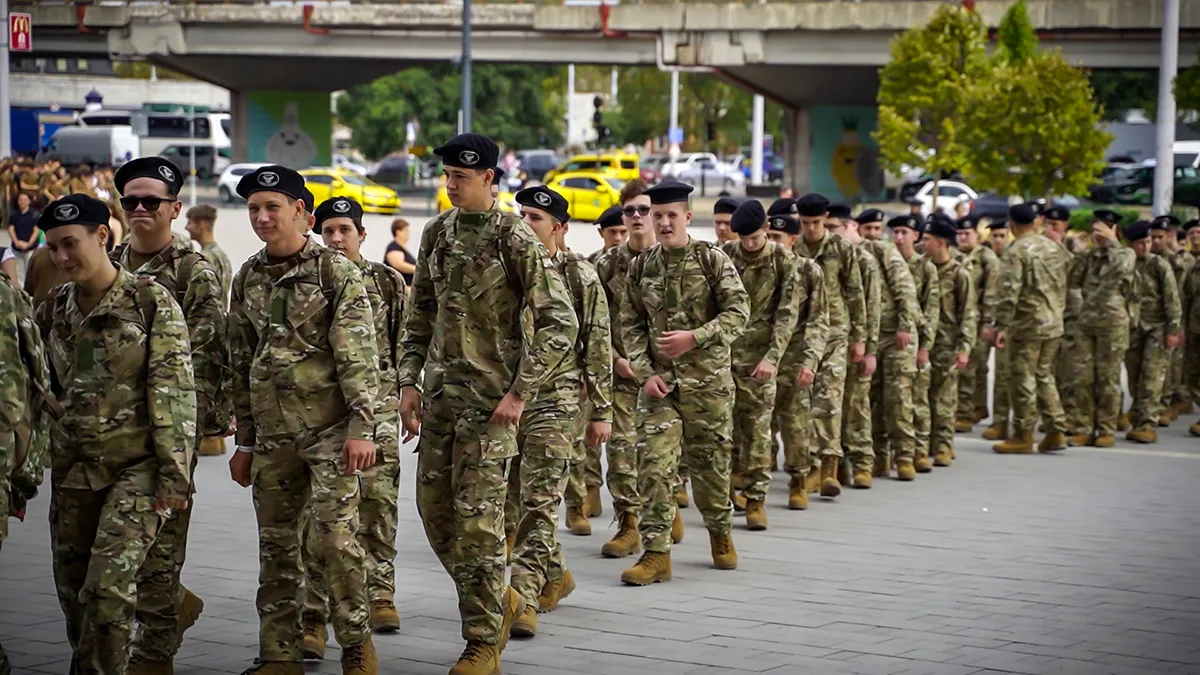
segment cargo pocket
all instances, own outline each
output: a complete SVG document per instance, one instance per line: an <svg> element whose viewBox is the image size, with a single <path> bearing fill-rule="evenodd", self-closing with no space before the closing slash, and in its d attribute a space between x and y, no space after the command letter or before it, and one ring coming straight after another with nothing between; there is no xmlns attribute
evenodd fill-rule
<svg viewBox="0 0 1200 675"><path fill-rule="evenodd" d="M487 424L480 435L480 455L485 460L500 460L517 456L516 426Z"/></svg>
<svg viewBox="0 0 1200 675"><path fill-rule="evenodd" d="M308 345L322 349L328 342L325 322L316 320L325 316L328 303L322 290L316 285L305 284L296 286L286 317L288 327Z"/></svg>

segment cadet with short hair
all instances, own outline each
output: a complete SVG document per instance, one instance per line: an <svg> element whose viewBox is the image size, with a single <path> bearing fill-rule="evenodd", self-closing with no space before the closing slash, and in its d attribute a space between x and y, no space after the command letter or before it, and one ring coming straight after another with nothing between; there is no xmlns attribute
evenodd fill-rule
<svg viewBox="0 0 1200 675"><path fill-rule="evenodd" d="M718 245L739 242L739 237L731 228L731 222L733 214L739 206L739 201L729 196L722 196L715 202L713 216L715 233Z"/></svg>
<svg viewBox="0 0 1200 675"><path fill-rule="evenodd" d="M227 305L233 273L231 261L225 253L216 243L214 233L215 224L218 213L216 208L206 203L189 208L186 214L187 223L185 229L191 240L200 246L202 255L212 265L218 276L223 293L222 297Z"/></svg>
<svg viewBox="0 0 1200 675"><path fill-rule="evenodd" d="M1184 286L1181 291L1182 315L1185 324L1187 345L1185 352L1183 383L1184 389L1190 400L1196 400L1200 393L1200 272L1194 264L1185 277ZM1189 237L1200 240L1200 220L1190 220L1183 226ZM1200 436L1200 421L1189 427L1189 432L1194 436ZM1200 245L1195 250L1200 251Z"/></svg>
<svg viewBox="0 0 1200 675"><path fill-rule="evenodd" d="M497 670L514 621L524 613L525 598L505 582L504 508L511 462L518 452L517 427L525 406L577 344L578 322L570 295L546 248L516 215L503 211L490 192L499 148L489 137L468 132L454 137L434 151L443 161L448 195L454 207L438 215L424 228L415 272L399 370L402 424L410 435L419 433L417 503L430 545L456 584L465 647L451 675L489 674ZM521 315L528 309L533 339L526 344Z"/></svg>
<svg viewBox="0 0 1200 675"><path fill-rule="evenodd" d="M693 469L694 494L709 533L714 566L719 569L736 569L738 559L731 535L730 466L732 447L731 407L734 397L730 345L743 334L749 315L749 299L731 260L714 245L690 237L687 231L692 216L687 204L693 188L671 180L646 190L652 204L652 217L659 244L636 259L630 269L627 302L621 306L621 339L634 372L647 397L644 425L646 440L638 475L644 502L640 527L644 552L637 565L621 574L623 583L641 585L670 580L671 569L669 529L677 511L670 484L681 455Z"/></svg>
<svg viewBox="0 0 1200 675"><path fill-rule="evenodd" d="M1078 401L1078 379L1081 365L1077 356L1079 336L1079 314L1081 309L1082 297L1079 289L1068 287L1063 314L1063 335L1060 342L1055 368L1055 380L1065 419L1064 430L1067 435L1073 434L1076 420L1079 414ZM1053 206L1044 210L1044 235L1058 244L1066 255L1068 273L1083 252L1071 247L1079 239L1068 237L1070 212L1066 207Z"/></svg>
<svg viewBox="0 0 1200 675"><path fill-rule="evenodd" d="M302 673L303 625L301 590L305 585L301 548L304 517L312 519L315 550L339 552L325 557L325 577L335 603L331 613L335 636L342 648L341 665L345 674L370 675L377 671L377 659L371 637L365 554L359 539L360 472L376 464L375 432L379 359L370 300L359 268L344 256L306 236L310 223L303 179L296 171L277 165L266 165L240 178L236 192L247 200L250 224L264 245L235 275L231 289L230 342L233 399L237 418L237 450L230 459L231 479L252 490L259 535L260 580L257 596L260 663L249 671L264 675L298 675Z"/></svg>
<svg viewBox="0 0 1200 675"><path fill-rule="evenodd" d="M71 278L36 312L53 375L54 391L66 413L55 423L52 439L52 486L51 530L55 582L74 653L70 670L81 673L124 673L143 564L155 538L173 513L188 509L191 492L191 468L196 435L196 399L188 331L183 312L167 290L146 276L136 277L107 257L109 211L103 202L78 193L50 203L38 221L56 263Z"/></svg>
<svg viewBox="0 0 1200 675"><path fill-rule="evenodd" d="M1169 262L1172 268L1178 290L1182 293L1186 283L1186 275L1196 260L1181 244L1184 236L1179 219L1171 214L1154 218L1151 234L1153 242L1152 249L1154 253L1161 256ZM1192 408L1191 399L1183 387L1183 366L1186 343L1169 348L1170 363L1163 389L1161 400L1159 426L1165 426L1179 415L1190 412Z"/></svg>
<svg viewBox="0 0 1200 675"><path fill-rule="evenodd" d="M1010 369L1009 350L996 345L993 337L994 355L992 385L992 401L991 422L981 435L984 440L1001 441L1009 438L1009 425L1011 409L1010 392ZM988 245L999 259L1009 244L1009 223L1006 218L990 223L989 228Z"/></svg>
<svg viewBox="0 0 1200 675"><path fill-rule="evenodd" d="M957 238L958 250L966 263L976 295L979 323L979 334L972 350L968 367L959 374L956 432L969 432L973 425L988 417L988 364L994 337L994 324L999 258L989 247L980 243L981 238L974 219L967 217L957 221Z"/></svg>
<svg viewBox="0 0 1200 675"><path fill-rule="evenodd" d="M626 242L629 231L623 220L620 205L613 205L604 211L596 221L597 229L603 241L603 247L586 257L588 262L595 265L602 255Z"/></svg>
<svg viewBox="0 0 1200 675"><path fill-rule="evenodd" d="M918 315L918 340L913 383L913 424L915 439L913 460L907 463L897 459L897 475L900 480L913 480L916 473L925 473L932 470L932 463L928 456L931 426L929 400L931 381L929 353L937 334L940 315L940 287L937 282L937 267L930 261L916 252L915 245L922 235L926 223L911 219L894 218L888 222L896 247L908 265L913 279L920 311Z"/></svg>

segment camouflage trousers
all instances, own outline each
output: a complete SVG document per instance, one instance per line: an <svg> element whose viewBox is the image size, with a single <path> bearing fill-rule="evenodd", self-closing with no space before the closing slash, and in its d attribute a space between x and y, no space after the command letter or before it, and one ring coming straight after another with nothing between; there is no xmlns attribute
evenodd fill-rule
<svg viewBox="0 0 1200 675"><path fill-rule="evenodd" d="M506 580L504 508L507 495L510 466L518 452L516 427L488 424L497 401L477 401L471 406L472 395L460 387L448 388L439 398L426 400L418 449L417 488L417 505L430 546L456 584L463 639L494 644L498 642Z"/></svg>
<svg viewBox="0 0 1200 675"><path fill-rule="evenodd" d="M627 513L638 515L641 509L642 501L638 485L639 452L641 447L640 430L639 390L636 385L630 386L619 378L614 377L613 396L613 434L605 446L607 465L606 481L616 515Z"/></svg>
<svg viewBox="0 0 1200 675"><path fill-rule="evenodd" d="M913 379L913 424L915 440L914 448L915 452L913 456L917 459L928 456L930 445L931 421L930 393L932 385L932 360L923 365L918 366Z"/></svg>
<svg viewBox="0 0 1200 675"><path fill-rule="evenodd" d="M582 449L582 444L575 445L590 416L579 410L561 409L557 410L527 411L522 416L518 437L520 453L514 460L509 473L505 526L508 533L514 533L511 582L514 589L530 603L535 603L547 581L561 578L565 572L564 556L557 535L559 507L563 499L564 482L575 464L580 464L577 449Z"/></svg>
<svg viewBox="0 0 1200 675"><path fill-rule="evenodd" d="M573 440L579 460L573 462L569 470L565 491L561 495L567 507L582 508L587 489L603 485L601 461L601 446L587 446L582 430ZM575 417L590 418L592 408L590 402L584 401ZM512 480L510 480L510 503L516 498L511 495ZM510 530L516 523L508 522ZM584 430L588 420L584 419Z"/></svg>
<svg viewBox="0 0 1200 675"><path fill-rule="evenodd" d="M1188 400L1200 401L1200 333L1187 332L1186 337L1186 345L1183 378L1183 388Z"/></svg>
<svg viewBox="0 0 1200 675"><path fill-rule="evenodd" d="M774 376L764 383L754 379L751 374L756 366L746 368L734 368L735 397L733 419L733 447L732 464L745 480L745 487L742 492L746 499L754 501L765 501L771 480L770 461L774 446L774 437L770 430L777 396L777 382Z"/></svg>
<svg viewBox="0 0 1200 675"><path fill-rule="evenodd" d="M958 373L958 389L957 418L971 420L976 411L981 411L987 417L988 403L987 399L988 375L988 363L992 348L991 344L982 340L977 340L969 356L969 362L967 368Z"/></svg>
<svg viewBox="0 0 1200 675"><path fill-rule="evenodd" d="M1122 361L1129 343L1129 333L1126 329L1105 334L1081 334L1077 358L1085 364L1081 378L1078 382L1078 398L1081 416L1077 419L1076 434L1114 435L1123 397L1119 379Z"/></svg>
<svg viewBox="0 0 1200 675"><path fill-rule="evenodd" d="M135 616L137 575L162 524L162 516L155 510L157 471L149 462L120 473L113 485L97 491L62 488L54 478L50 514L54 578L59 601L66 620L67 636L74 651L70 673L118 674L126 672L127 648Z"/></svg>
<svg viewBox="0 0 1200 675"><path fill-rule="evenodd" d="M1065 417L1059 396L1054 374L1058 356L1060 338L1038 340L1014 339L1005 347L1009 355L1009 394L1013 415L1013 429L1017 432L1034 432L1039 413L1048 433L1065 431Z"/></svg>
<svg viewBox="0 0 1200 675"><path fill-rule="evenodd" d="M848 364L843 404L842 448L854 471L865 471L869 473L873 470L874 462L871 402L870 395L872 376L863 375L862 364Z"/></svg>
<svg viewBox="0 0 1200 675"><path fill-rule="evenodd" d="M794 369L790 369L787 376L777 378L773 420L773 430L777 429L782 442L784 457L784 470L792 477L805 478L811 469L810 453L811 449L811 425L812 385L800 389L795 379ZM772 453L776 451L773 434L771 448Z"/></svg>
<svg viewBox="0 0 1200 675"><path fill-rule="evenodd" d="M323 567L332 602L332 623L337 641L342 647L360 645L370 637L365 555L359 540L359 506L363 491L359 475L346 475L342 458L347 429L344 423L320 431L284 436L259 435L255 446L252 470L252 492L259 533L260 579L256 602L260 621L259 638L260 659L267 661L301 662L303 588L306 584L302 543L304 528L312 522L312 546L324 554Z"/></svg>
<svg viewBox="0 0 1200 675"><path fill-rule="evenodd" d="M398 456L381 455L374 466L361 472L361 496L358 509L359 515L358 541L364 553L367 597L368 601L395 601L395 568L399 486L401 470ZM306 579L304 607L304 625L325 625L330 622L331 608L326 570L326 554L319 548L322 541L318 525L309 517L303 531L303 550Z"/></svg>
<svg viewBox="0 0 1200 675"><path fill-rule="evenodd" d="M955 368L956 353L952 347L940 347L935 344L930 356L930 387L928 400L930 412L930 444L928 450L930 454L943 453L949 455L954 449L954 424L958 406L958 378L962 372Z"/></svg>
<svg viewBox="0 0 1200 675"><path fill-rule="evenodd" d="M1084 365L1079 358L1077 350L1079 345L1080 337L1077 330L1074 326L1067 326L1061 339L1055 366L1055 380L1064 416L1065 424L1073 428L1076 424L1079 416L1079 400L1078 383L1081 376L1081 370Z"/></svg>
<svg viewBox="0 0 1200 675"><path fill-rule="evenodd" d="M915 341L903 350L896 344L894 334L880 334L878 366L872 380L871 396L872 406L872 432L876 466L890 467L892 460L901 463L912 463L916 447L914 421L913 384L916 371L916 349Z"/></svg>
<svg viewBox="0 0 1200 675"><path fill-rule="evenodd" d="M812 418L816 444L816 456L842 456L841 433L843 411L842 409L848 357L848 339L845 335L829 338L813 385L812 396ZM813 457L814 464L819 463L819 459Z"/></svg>
<svg viewBox="0 0 1200 675"><path fill-rule="evenodd" d="M1004 349L995 348L994 372L993 381L992 424L1002 423L1008 425L1011 410L1010 395L1010 364L1009 354L1012 346L1007 343Z"/></svg>
<svg viewBox="0 0 1200 675"><path fill-rule="evenodd" d="M1157 429L1158 419L1162 411L1161 397L1170 366L1171 355L1165 344L1165 327L1140 327L1131 329L1129 343L1124 356L1124 361L1128 377L1128 385L1133 398L1129 416L1133 429Z"/></svg>
<svg viewBox="0 0 1200 675"><path fill-rule="evenodd" d="M1160 401L1160 409L1164 410L1171 405L1192 401L1190 397L1185 391L1183 385L1183 372L1186 348L1186 344L1179 347L1169 348L1169 366Z"/></svg>
<svg viewBox="0 0 1200 675"><path fill-rule="evenodd" d="M16 450L15 432L11 431L0 432L0 542L4 541L8 534L8 523L11 504L11 492L10 477L13 473Z"/></svg>
<svg viewBox="0 0 1200 675"><path fill-rule="evenodd" d="M687 458L692 469L691 476L695 504L702 515L707 529L716 535L729 532L732 525L732 504L730 498L730 476L733 445L731 411L734 400L734 385L726 374L724 380L707 387L680 391L679 384L663 399L645 397L645 444L639 467L639 484L644 503L638 528L646 551L669 552L671 545L670 531L677 507L673 495L677 485L675 477L681 456Z"/></svg>

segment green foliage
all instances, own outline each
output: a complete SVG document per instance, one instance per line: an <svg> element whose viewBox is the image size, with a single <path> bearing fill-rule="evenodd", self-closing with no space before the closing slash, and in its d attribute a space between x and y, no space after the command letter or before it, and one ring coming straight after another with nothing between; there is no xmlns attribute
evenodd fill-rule
<svg viewBox="0 0 1200 675"><path fill-rule="evenodd" d="M1094 219L1093 210L1088 207L1072 210L1069 225L1071 230L1086 232L1090 231ZM1102 208L1116 212L1122 217L1121 223L1122 227L1137 221L1141 218L1140 213L1133 208L1111 205L1107 205Z"/></svg>
<svg viewBox="0 0 1200 675"><path fill-rule="evenodd" d="M1174 94L1176 98L1177 107L1179 111L1200 111L1200 65L1195 64L1178 74L1174 80L1173 85Z"/></svg>
<svg viewBox="0 0 1200 675"><path fill-rule="evenodd" d="M1096 101L1100 106L1104 121L1122 121L1130 110L1145 110L1152 120L1157 100L1158 70L1095 70L1089 74Z"/></svg>
<svg viewBox="0 0 1200 675"><path fill-rule="evenodd" d="M1038 39L1024 0L1018 0L1006 12L1000 23L998 31L998 44L995 53L995 60L999 65L1024 63L1038 52Z"/></svg>

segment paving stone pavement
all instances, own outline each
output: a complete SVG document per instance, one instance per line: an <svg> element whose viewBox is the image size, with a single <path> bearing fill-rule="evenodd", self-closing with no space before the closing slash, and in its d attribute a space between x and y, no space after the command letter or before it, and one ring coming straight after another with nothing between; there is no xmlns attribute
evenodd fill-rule
<svg viewBox="0 0 1200 675"><path fill-rule="evenodd" d="M733 572L714 571L697 509L684 510L688 536L673 552L674 580L642 589L622 586L618 574L633 562L601 559L598 549L615 530L608 501L591 537L560 536L580 587L557 612L542 616L537 639L511 643L503 662L507 675L637 674L690 675L786 674L1033 675L1200 675L1200 440L1187 437L1189 419L1177 421L1156 446L1072 449L1056 456L997 456L976 435L959 435L958 462L909 484L881 480L872 491L849 491L834 502L816 499L806 513L786 511L786 475L776 473L768 504L770 530L758 534L735 528L741 567ZM230 482L223 458L201 458L186 583L206 601L205 613L187 636L174 668L178 675L240 673L257 654L257 548L250 494ZM462 647L453 587L427 545L412 499L414 456L405 451L397 568L402 632L375 638L383 674L444 675ZM0 559L0 636L18 673L67 673L70 653L50 574L46 498L43 492L24 523L14 523ZM336 643L324 662L307 665L308 673L340 673Z"/></svg>

